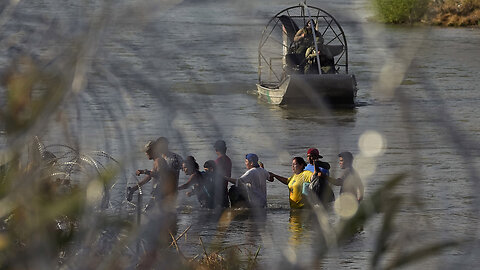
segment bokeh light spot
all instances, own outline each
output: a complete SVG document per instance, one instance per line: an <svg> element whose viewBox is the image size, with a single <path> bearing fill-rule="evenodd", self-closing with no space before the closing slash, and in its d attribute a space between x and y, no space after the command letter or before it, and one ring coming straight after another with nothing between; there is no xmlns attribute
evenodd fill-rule
<svg viewBox="0 0 480 270"><path fill-rule="evenodd" d="M360 156L354 159L353 167L355 168L359 175L361 179L364 179L364 181L369 177L374 174L377 168L377 162L374 158L370 157Z"/></svg>
<svg viewBox="0 0 480 270"><path fill-rule="evenodd" d="M370 130L366 131L360 136L358 144L362 154L368 157L373 157L382 155L385 151L386 145L386 140L384 136L378 132L373 130Z"/></svg>
<svg viewBox="0 0 480 270"><path fill-rule="evenodd" d="M358 202L356 198L353 194L348 193L344 193L339 196L339 198L335 201L334 205L334 209L335 211L340 217L345 218L349 218L351 217L357 212L358 208Z"/></svg>
<svg viewBox="0 0 480 270"><path fill-rule="evenodd" d="M92 204L94 204L100 201L102 197L103 190L103 186L100 181L91 181L88 185L86 192L86 197L87 203Z"/></svg>

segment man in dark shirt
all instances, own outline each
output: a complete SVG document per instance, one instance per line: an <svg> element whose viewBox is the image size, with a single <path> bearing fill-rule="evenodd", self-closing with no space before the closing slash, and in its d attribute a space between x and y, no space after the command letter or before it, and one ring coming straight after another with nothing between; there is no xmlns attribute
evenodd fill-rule
<svg viewBox="0 0 480 270"><path fill-rule="evenodd" d="M227 147L225 141L221 140L217 140L214 145L214 148L217 155L217 159L215 160L217 173L221 176L231 177L232 163L230 159L226 154ZM221 202L222 207L229 207L230 204L228 198L228 182L224 180L221 184L217 185L215 192L216 201ZM218 203L215 205L219 205Z"/></svg>

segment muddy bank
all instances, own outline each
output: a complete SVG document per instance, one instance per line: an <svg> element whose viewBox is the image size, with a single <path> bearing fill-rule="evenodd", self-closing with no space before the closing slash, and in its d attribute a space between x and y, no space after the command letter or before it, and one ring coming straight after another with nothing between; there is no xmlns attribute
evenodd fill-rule
<svg viewBox="0 0 480 270"><path fill-rule="evenodd" d="M448 26L480 26L480 1L470 0L456 1L444 1L446 2L435 4L436 1L431 4L431 13L427 14L426 18L423 22L433 25Z"/></svg>

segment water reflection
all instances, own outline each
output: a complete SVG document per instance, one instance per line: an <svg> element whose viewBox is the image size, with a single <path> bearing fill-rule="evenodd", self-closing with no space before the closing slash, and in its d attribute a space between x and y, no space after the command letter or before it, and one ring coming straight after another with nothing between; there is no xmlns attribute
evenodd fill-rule
<svg viewBox="0 0 480 270"><path fill-rule="evenodd" d="M276 106L265 104L265 106L269 106L268 108L270 113L274 116L279 119L288 120L301 120L308 119L308 121L317 124L324 124L333 123L342 125L345 124L354 123L356 120L357 108L339 108L331 109L323 107L308 107L292 105L284 106Z"/></svg>
<svg viewBox="0 0 480 270"><path fill-rule="evenodd" d="M289 243L290 247L295 248L305 243L310 241L306 240L312 235L310 235L312 227L311 224L311 220L312 216L310 211L306 209L290 209L289 226L289 233L290 231Z"/></svg>

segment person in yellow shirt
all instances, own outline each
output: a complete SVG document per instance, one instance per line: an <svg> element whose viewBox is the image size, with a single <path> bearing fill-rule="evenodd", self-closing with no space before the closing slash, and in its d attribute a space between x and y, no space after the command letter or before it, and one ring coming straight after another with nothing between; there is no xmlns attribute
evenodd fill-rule
<svg viewBox="0 0 480 270"><path fill-rule="evenodd" d="M288 186L289 191L290 207L294 209L304 208L307 204L307 200L303 194L304 186L304 183L310 183L313 173L310 171L304 170L307 165L305 161L302 157L294 157L292 161L292 167L293 175L288 178L283 177L269 171L271 178L275 178L284 184ZM309 188L307 186L304 188Z"/></svg>

